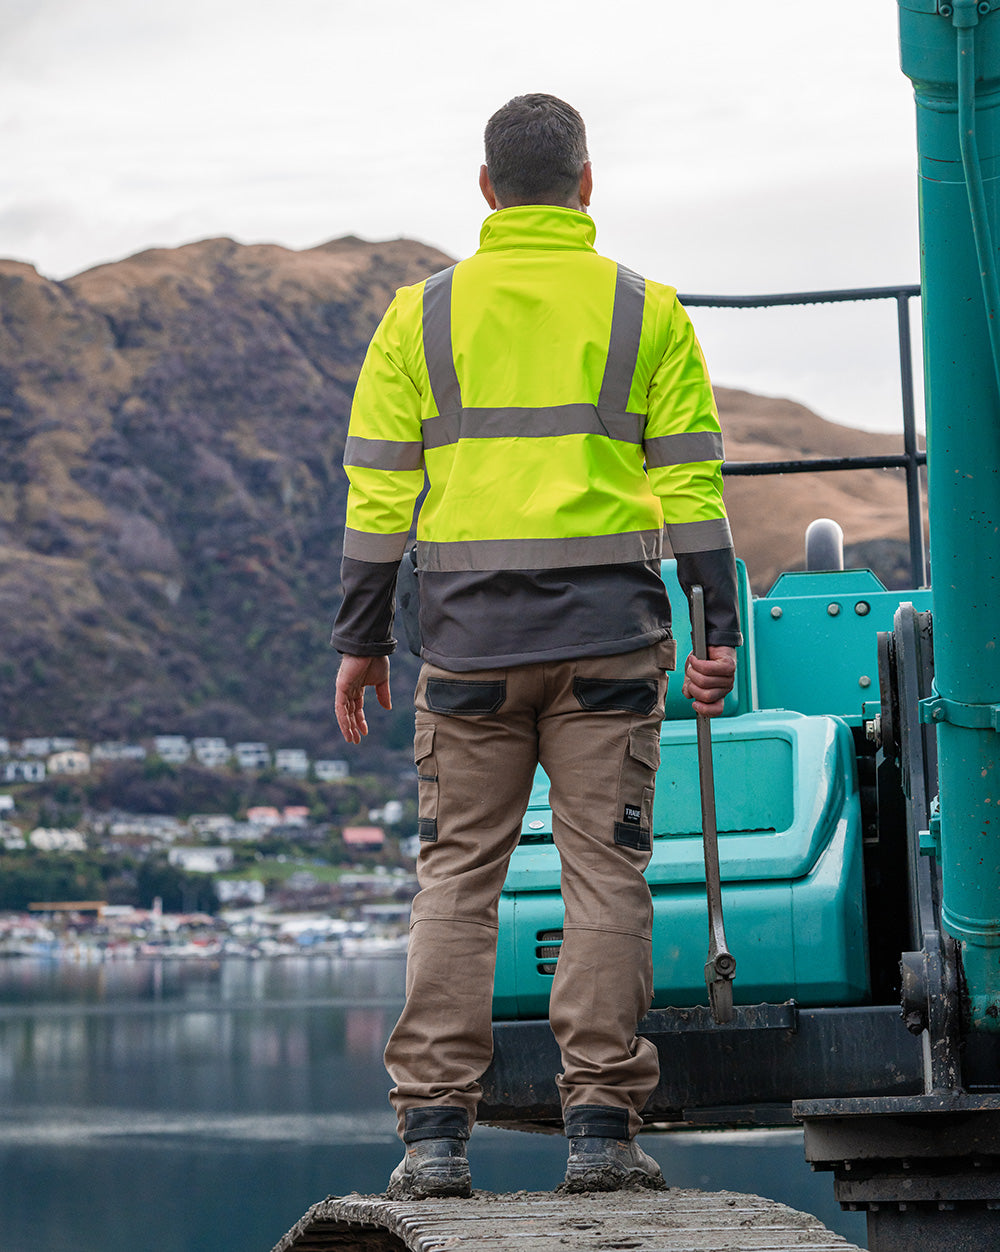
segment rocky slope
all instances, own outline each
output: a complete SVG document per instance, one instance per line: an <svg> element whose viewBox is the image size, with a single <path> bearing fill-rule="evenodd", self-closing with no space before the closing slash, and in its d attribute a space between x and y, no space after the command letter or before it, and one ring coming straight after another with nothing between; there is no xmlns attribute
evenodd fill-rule
<svg viewBox="0 0 1000 1252"><path fill-rule="evenodd" d="M346 483L340 465L352 388L369 336L394 289L448 264L445 256L416 242L365 243L348 237L302 252L215 239L176 249L150 251L58 283L39 276L29 265L0 260L0 736L47 732L107 736L176 731L332 749L331 691L335 660L326 643L338 598L338 565ZM731 482L728 491L737 544L760 588L780 566L801 563L801 533L816 514L837 517L853 543L905 536L903 493L875 471L864 474ZM719 392L731 459L896 448L896 441L833 427L799 406L734 392ZM382 721L389 748L403 746L409 733L404 680L396 713Z"/></svg>

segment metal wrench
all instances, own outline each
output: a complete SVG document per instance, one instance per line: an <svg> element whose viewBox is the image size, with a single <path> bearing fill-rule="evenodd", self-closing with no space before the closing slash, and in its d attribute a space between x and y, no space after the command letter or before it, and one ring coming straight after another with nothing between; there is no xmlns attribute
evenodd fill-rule
<svg viewBox="0 0 1000 1252"><path fill-rule="evenodd" d="M733 1019L733 980L737 962L728 949L724 927L718 843L710 717L697 714L697 743L702 816L703 842L710 939L708 958L704 970L713 1019L720 1025ZM699 659L708 659L706 640L703 588L695 584L690 595L693 653Z"/></svg>

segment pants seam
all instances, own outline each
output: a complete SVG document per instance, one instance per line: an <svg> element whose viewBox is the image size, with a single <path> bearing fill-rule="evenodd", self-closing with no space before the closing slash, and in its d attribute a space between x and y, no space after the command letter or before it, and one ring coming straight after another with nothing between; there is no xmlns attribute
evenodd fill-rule
<svg viewBox="0 0 1000 1252"><path fill-rule="evenodd" d="M612 926L592 927L571 924L562 926L563 932L569 931L589 933L598 935L605 934L623 934L646 941L652 941L652 933Z"/></svg>
<svg viewBox="0 0 1000 1252"><path fill-rule="evenodd" d="M499 925L481 921L480 919L474 919L444 915L426 914L410 921L410 930L421 922L432 921L480 926L491 931L498 932Z"/></svg>

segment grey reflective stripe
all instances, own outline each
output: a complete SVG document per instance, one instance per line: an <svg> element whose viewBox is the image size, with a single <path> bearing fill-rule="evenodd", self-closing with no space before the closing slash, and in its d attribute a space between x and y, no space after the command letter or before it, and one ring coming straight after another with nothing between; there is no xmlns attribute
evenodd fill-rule
<svg viewBox="0 0 1000 1252"><path fill-rule="evenodd" d="M645 297L645 279L619 264L617 273L609 348L598 406L601 413L624 413L628 411L628 401L637 362Z"/></svg>
<svg viewBox="0 0 1000 1252"><path fill-rule="evenodd" d="M345 443L344 466L392 471L399 470L418 470L423 468L423 444L419 441L374 440L351 435Z"/></svg>
<svg viewBox="0 0 1000 1252"><path fill-rule="evenodd" d="M697 432L681 432L670 435L651 438L645 441L646 463L651 469L707 461L720 461L724 460L723 438L720 431L701 431Z"/></svg>
<svg viewBox="0 0 1000 1252"><path fill-rule="evenodd" d="M378 563L395 562L401 560L409 535L409 531L390 534L375 534L361 531L348 527L345 532L343 555L356 560Z"/></svg>
<svg viewBox="0 0 1000 1252"><path fill-rule="evenodd" d="M674 554L687 553L721 549L733 546L731 531L727 517L684 523L668 523L665 527L670 544Z"/></svg>
<svg viewBox="0 0 1000 1252"><path fill-rule="evenodd" d="M422 424L423 446L427 449L439 448L457 443L460 437L461 429L462 413L452 412L425 420Z"/></svg>
<svg viewBox="0 0 1000 1252"><path fill-rule="evenodd" d="M628 413L627 404L637 361L645 296L645 280L623 266L618 266L608 354L597 408L586 403L551 406L462 409L460 385L455 371L451 327L451 292L454 267L435 275L424 283L422 327L425 361L439 416L425 421L423 428L424 446L430 450L458 442L462 438L549 437L565 435L601 435L619 442L640 443L646 417Z"/></svg>
<svg viewBox="0 0 1000 1252"><path fill-rule="evenodd" d="M641 443L645 417L635 414L620 413L600 415L594 405L582 403L534 408L465 408L461 415L461 438L477 439L527 437L556 437L564 435L587 434L604 435L615 440L635 444ZM427 420L424 424L424 445L430 449L459 441L459 424L454 415Z"/></svg>
<svg viewBox="0 0 1000 1252"><path fill-rule="evenodd" d="M461 394L454 364L451 330L451 297L454 266L427 279L424 286L422 313L422 333L425 358L430 383L439 414L447 414L461 409Z"/></svg>
<svg viewBox="0 0 1000 1252"><path fill-rule="evenodd" d="M421 570L431 572L453 572L469 570L526 569L550 569L659 560L662 552L662 531L658 529L606 535L558 538L530 538L445 542L419 542Z"/></svg>

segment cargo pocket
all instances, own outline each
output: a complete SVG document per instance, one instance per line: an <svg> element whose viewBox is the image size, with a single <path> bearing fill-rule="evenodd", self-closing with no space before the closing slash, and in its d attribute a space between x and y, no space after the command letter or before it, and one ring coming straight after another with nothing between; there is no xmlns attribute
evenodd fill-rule
<svg viewBox="0 0 1000 1252"><path fill-rule="evenodd" d="M648 716L656 706L658 695L657 682L650 680L582 678L576 677L573 683L573 693L581 708L588 711L609 712L628 712Z"/></svg>
<svg viewBox="0 0 1000 1252"><path fill-rule="evenodd" d="M428 709L433 712L452 715L486 715L496 712L504 703L506 696L506 680L472 680L429 678L426 685L425 699Z"/></svg>
<svg viewBox="0 0 1000 1252"><path fill-rule="evenodd" d="M641 852L650 851L656 773L660 758L659 729L652 726L637 726L630 731L627 750L623 761L619 784L617 813L614 828L614 843Z"/></svg>
<svg viewBox="0 0 1000 1252"><path fill-rule="evenodd" d="M437 824L439 784L436 759L433 752L435 730L434 725L418 725L415 730L414 743L414 758L417 770L418 788L418 829L419 839L424 842L437 842Z"/></svg>

